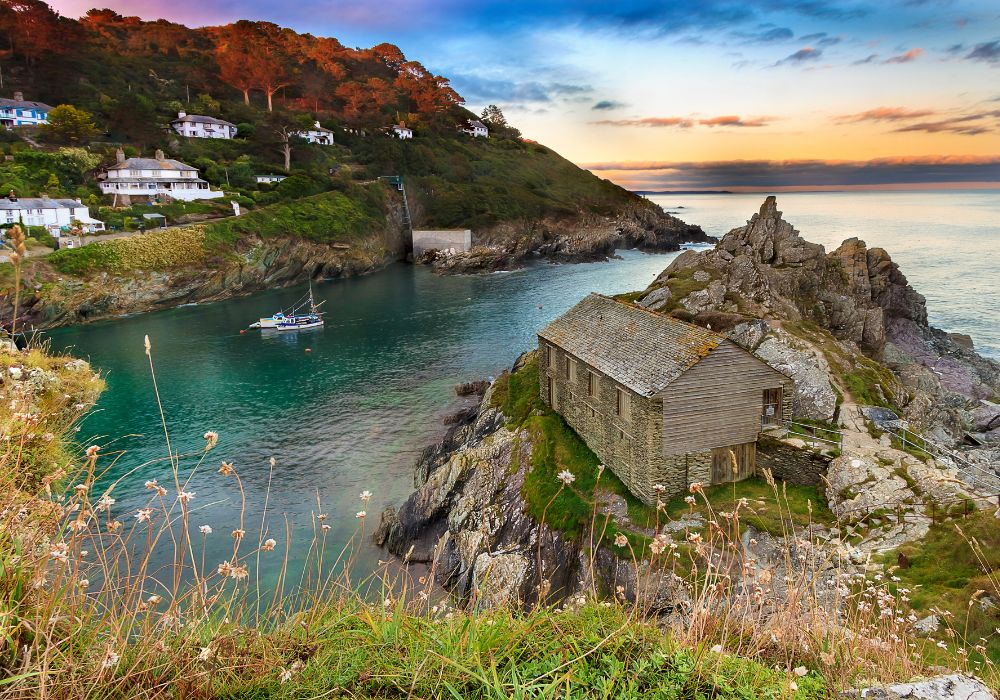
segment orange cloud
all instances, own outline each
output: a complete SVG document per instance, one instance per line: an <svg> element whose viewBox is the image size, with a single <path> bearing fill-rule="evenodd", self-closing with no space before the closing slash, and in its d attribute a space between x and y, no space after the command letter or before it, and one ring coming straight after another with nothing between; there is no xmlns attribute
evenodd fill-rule
<svg viewBox="0 0 1000 700"><path fill-rule="evenodd" d="M699 119L684 117L651 117L631 119L603 120L591 122L596 125L615 126L669 127L684 128L691 128L697 124L710 127L762 127L777 119L776 117L766 116L745 119L736 115L724 115Z"/></svg>
<svg viewBox="0 0 1000 700"><path fill-rule="evenodd" d="M731 115L729 116L721 116L703 119L699 120L699 124L712 127L713 126L757 127L765 126L776 119L776 117L764 116L748 119L744 119L738 116Z"/></svg>
<svg viewBox="0 0 1000 700"><path fill-rule="evenodd" d="M854 123L868 121L880 122L885 121L901 121L931 116L938 114L937 110L921 109L909 109L902 107L879 107L866 111L834 117L835 123Z"/></svg>
<svg viewBox="0 0 1000 700"><path fill-rule="evenodd" d="M921 48L913 48L901 54L888 58L883 62L887 64L892 64L907 63L915 60L921 56L925 51Z"/></svg>

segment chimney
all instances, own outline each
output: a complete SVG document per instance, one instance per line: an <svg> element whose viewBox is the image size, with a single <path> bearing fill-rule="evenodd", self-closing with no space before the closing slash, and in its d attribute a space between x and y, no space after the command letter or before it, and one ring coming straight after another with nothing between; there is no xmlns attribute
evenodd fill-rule
<svg viewBox="0 0 1000 700"><path fill-rule="evenodd" d="M156 160L164 160L165 158L164 151L163 153L162 149L157 149L155 152L155 156L154 156Z"/></svg>
<svg viewBox="0 0 1000 700"><path fill-rule="evenodd" d="M125 153L122 147L119 147L116 151L116 162L120 164L125 162L126 158Z"/></svg>
<svg viewBox="0 0 1000 700"><path fill-rule="evenodd" d="M399 125L401 128L405 128L405 121L401 120L400 119Z"/></svg>
<svg viewBox="0 0 1000 700"><path fill-rule="evenodd" d="M23 92L19 91L15 91L13 94L13 99L16 101L24 101Z"/></svg>
<svg viewBox="0 0 1000 700"><path fill-rule="evenodd" d="M12 202L14 202L18 201L14 190L12 188L9 192L8 196L8 200Z"/></svg>
<svg viewBox="0 0 1000 700"><path fill-rule="evenodd" d="M177 114L179 119L184 119L182 118L186 117L186 112L184 111L178 111L178 113Z"/></svg>
<svg viewBox="0 0 1000 700"><path fill-rule="evenodd" d="M314 123L315 127L318 129L322 128L320 123L317 119Z"/></svg>

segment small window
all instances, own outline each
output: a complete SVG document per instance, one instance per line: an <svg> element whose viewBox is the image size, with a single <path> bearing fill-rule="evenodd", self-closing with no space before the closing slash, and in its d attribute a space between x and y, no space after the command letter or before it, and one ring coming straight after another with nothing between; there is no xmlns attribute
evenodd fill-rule
<svg viewBox="0 0 1000 700"><path fill-rule="evenodd" d="M597 392L597 375L593 372L588 372L588 396L592 397L596 396Z"/></svg>
<svg viewBox="0 0 1000 700"><path fill-rule="evenodd" d="M553 346L547 346L547 355L546 362L547 366L551 368L554 367L555 359L555 351Z"/></svg>
<svg viewBox="0 0 1000 700"><path fill-rule="evenodd" d="M566 366L567 378L570 383L575 383L577 376L577 362L573 359L567 357L567 368Z"/></svg>
<svg viewBox="0 0 1000 700"><path fill-rule="evenodd" d="M624 416L625 412L625 407L626 397L625 392L620 388L616 388L616 415L620 416Z"/></svg>
<svg viewBox="0 0 1000 700"><path fill-rule="evenodd" d="M625 439L625 435L623 431L620 429L618 431L618 437L621 442Z"/></svg>

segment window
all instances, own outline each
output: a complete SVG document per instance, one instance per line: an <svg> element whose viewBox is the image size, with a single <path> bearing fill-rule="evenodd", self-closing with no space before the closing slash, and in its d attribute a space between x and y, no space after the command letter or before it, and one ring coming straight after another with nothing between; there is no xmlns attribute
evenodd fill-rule
<svg viewBox="0 0 1000 700"><path fill-rule="evenodd" d="M774 389L765 389L763 392L762 425L776 425L782 423L782 387Z"/></svg>
<svg viewBox="0 0 1000 700"><path fill-rule="evenodd" d="M568 378L571 383L575 383L577 379L577 362L575 359L571 359L569 363L568 372Z"/></svg>
<svg viewBox="0 0 1000 700"><path fill-rule="evenodd" d="M626 417L628 412L628 395L622 388L616 388L616 415L622 417Z"/></svg>
<svg viewBox="0 0 1000 700"><path fill-rule="evenodd" d="M549 345L547 349L546 363L549 368L553 368L555 363L555 351L553 346Z"/></svg>
<svg viewBox="0 0 1000 700"><path fill-rule="evenodd" d="M588 396L592 397L596 396L597 392L597 375L593 372L588 371Z"/></svg>

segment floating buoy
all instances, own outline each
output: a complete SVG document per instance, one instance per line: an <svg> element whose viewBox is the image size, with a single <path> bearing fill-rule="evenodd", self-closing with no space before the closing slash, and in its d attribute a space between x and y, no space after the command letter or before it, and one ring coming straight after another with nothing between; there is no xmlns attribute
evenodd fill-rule
<svg viewBox="0 0 1000 700"><path fill-rule="evenodd" d="M306 348L305 351L307 353L311 353L312 351L312 349L310 348Z"/></svg>
<svg viewBox="0 0 1000 700"><path fill-rule="evenodd" d="M241 329L240 332L241 335L246 333L246 331L245 329Z"/></svg>

